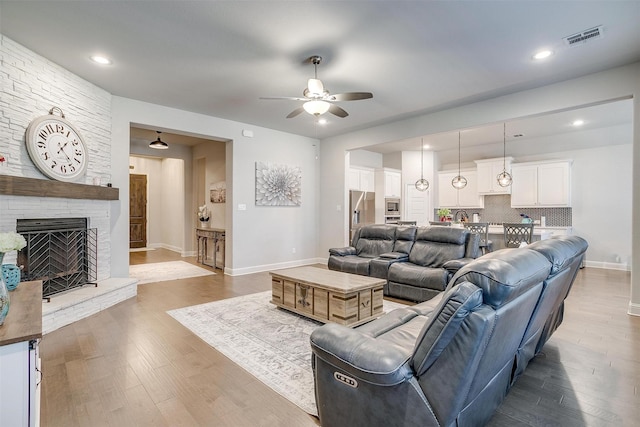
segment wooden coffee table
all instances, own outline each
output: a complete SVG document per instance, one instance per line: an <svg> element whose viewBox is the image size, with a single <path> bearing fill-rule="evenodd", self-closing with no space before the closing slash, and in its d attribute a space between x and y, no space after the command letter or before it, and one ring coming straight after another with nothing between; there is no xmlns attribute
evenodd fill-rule
<svg viewBox="0 0 640 427"><path fill-rule="evenodd" d="M333 322L352 327L365 323L383 314L383 287L387 280L352 274L308 266L274 271L270 272L272 279L272 303L282 308L321 322Z"/></svg>

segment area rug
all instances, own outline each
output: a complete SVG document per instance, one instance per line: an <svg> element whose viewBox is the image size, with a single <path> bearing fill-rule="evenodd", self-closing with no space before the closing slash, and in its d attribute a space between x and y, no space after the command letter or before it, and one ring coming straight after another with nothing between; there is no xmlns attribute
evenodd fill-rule
<svg viewBox="0 0 640 427"><path fill-rule="evenodd" d="M216 274L209 270L204 269L184 261L170 261L168 262L153 263L145 264L131 265L129 269L129 276L138 280L138 284L142 284L195 277L210 275Z"/></svg>
<svg viewBox="0 0 640 427"><path fill-rule="evenodd" d="M311 332L323 324L276 307L270 303L271 290L259 293L168 311L170 315L210 345L246 370L275 391L295 404L309 414L317 415L314 393L314 384L311 366L311 350L309 340ZM385 312L405 305L384 300Z"/></svg>

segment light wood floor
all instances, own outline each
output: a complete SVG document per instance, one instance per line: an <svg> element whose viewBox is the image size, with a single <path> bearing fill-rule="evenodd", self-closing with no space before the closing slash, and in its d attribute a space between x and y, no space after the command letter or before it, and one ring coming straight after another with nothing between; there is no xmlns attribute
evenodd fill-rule
<svg viewBox="0 0 640 427"><path fill-rule="evenodd" d="M41 425L46 426L316 426L318 422L199 339L167 314L166 310L267 290L271 287L268 272L236 277L224 276L218 269L216 275L139 286L137 296L99 313L46 335L41 344L44 378L42 386ZM509 394L490 423L494 426L566 426L637 425L640 420L640 319L626 315L629 294L630 278L629 273L595 269L582 269L567 302L564 321L544 349L544 354L534 360ZM181 258L169 250L131 253L131 264L181 259L195 264L194 258Z"/></svg>

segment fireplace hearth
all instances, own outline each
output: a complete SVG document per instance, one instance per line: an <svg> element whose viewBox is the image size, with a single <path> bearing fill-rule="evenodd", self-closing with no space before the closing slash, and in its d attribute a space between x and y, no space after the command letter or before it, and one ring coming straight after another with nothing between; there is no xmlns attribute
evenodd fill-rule
<svg viewBox="0 0 640 427"><path fill-rule="evenodd" d="M21 281L38 280L43 280L43 298L49 299L52 295L58 294L88 284L96 285L97 275L97 229L87 227L88 218L52 218L48 219L17 219L16 231L24 236L28 244L18 254L17 263L23 267Z"/></svg>

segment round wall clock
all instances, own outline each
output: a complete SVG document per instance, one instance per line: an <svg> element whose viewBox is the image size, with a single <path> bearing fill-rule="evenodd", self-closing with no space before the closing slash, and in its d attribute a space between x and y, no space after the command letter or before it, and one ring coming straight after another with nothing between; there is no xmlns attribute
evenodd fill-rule
<svg viewBox="0 0 640 427"><path fill-rule="evenodd" d="M85 174L88 162L88 154L86 145L80 133L71 123L67 121L61 109L53 106L48 115L37 117L29 125L26 132L26 144L29 155L36 166L42 173L51 178L59 181L72 182L77 180ZM60 116L53 114L56 110L60 112Z"/></svg>

